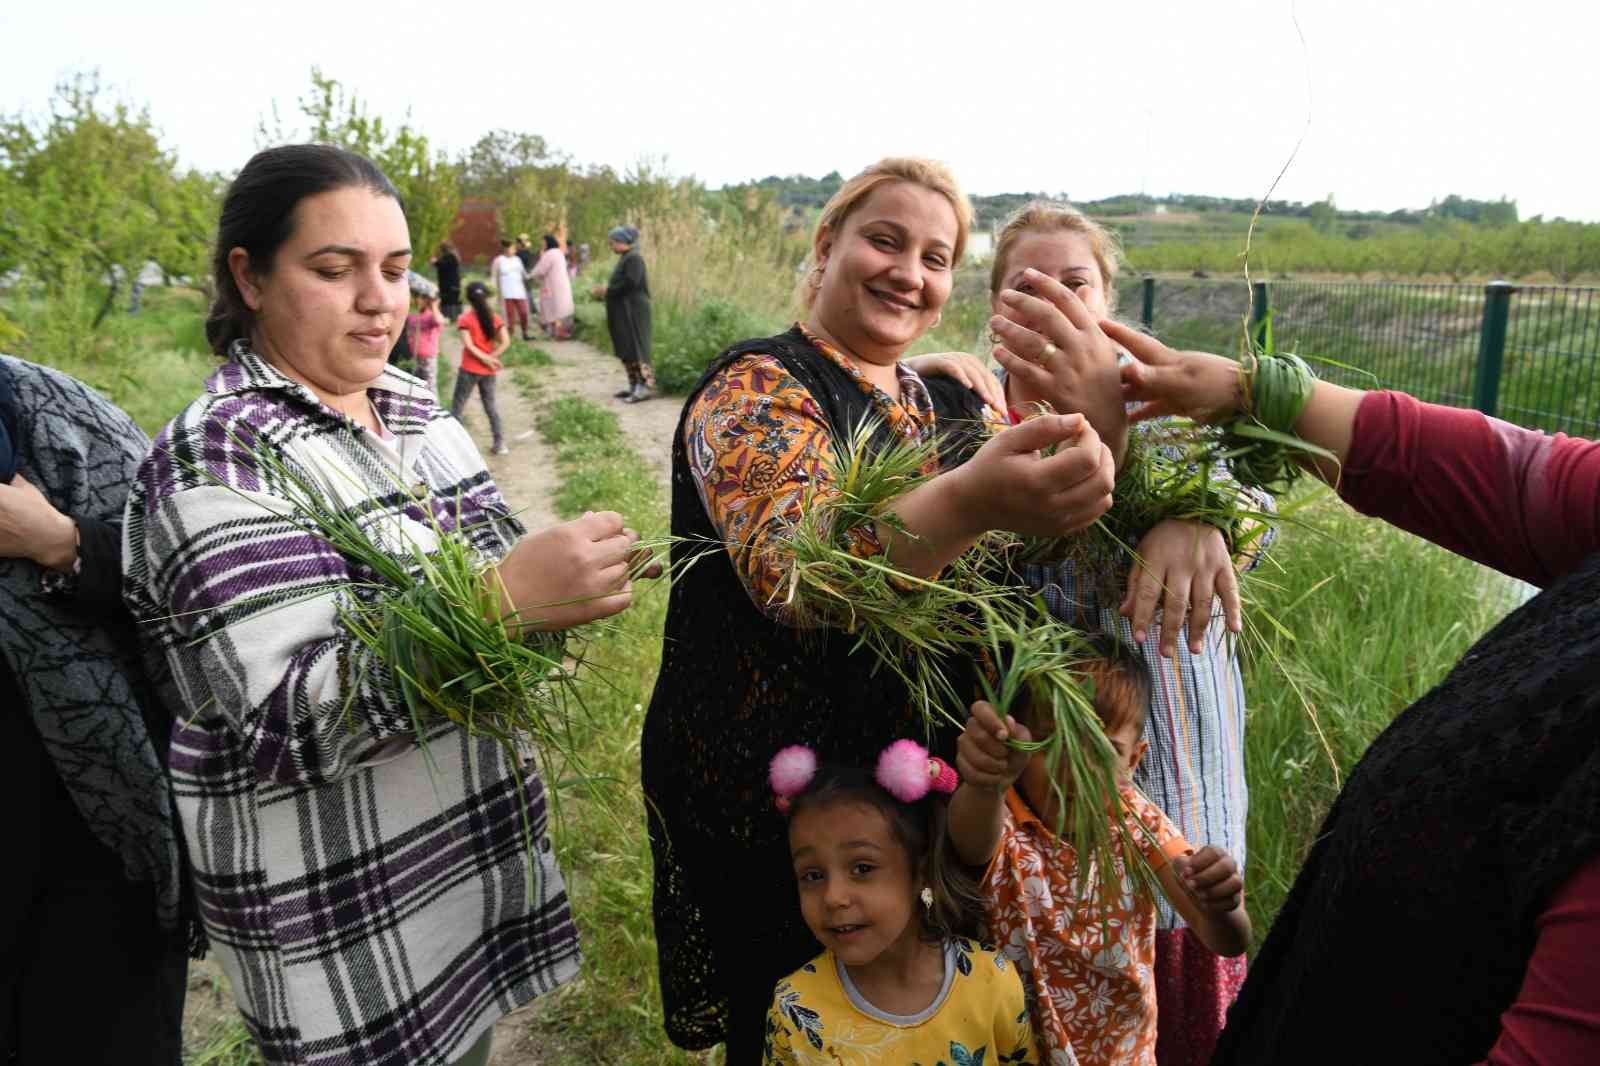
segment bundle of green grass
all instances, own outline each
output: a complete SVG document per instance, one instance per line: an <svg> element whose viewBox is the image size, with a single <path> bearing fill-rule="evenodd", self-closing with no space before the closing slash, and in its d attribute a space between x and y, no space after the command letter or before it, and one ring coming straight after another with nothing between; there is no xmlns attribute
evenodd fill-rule
<svg viewBox="0 0 1600 1066"><path fill-rule="evenodd" d="M1218 463L1244 460L1243 484L1281 483L1300 443L1285 434L1264 435L1242 419L1221 431L1180 422L1129 453L1116 483L1113 508L1086 531L1065 538L1029 538L993 531L933 579L898 568L890 553L866 556L854 549L857 531L904 530L893 504L928 476L938 444L893 438L877 447L878 425L865 421L834 445L828 491L810 498L785 544L787 576L772 603L799 621L829 626L857 636L857 646L901 679L931 728L941 722L961 727L974 692L959 692L944 666L956 658L979 662L982 693L1000 712L1051 724L1042 741L1012 744L1043 753L1053 781L1070 781L1072 796L1060 796L1058 832L1086 861L1080 865L1080 902L1110 904L1122 889L1121 879L1094 874L1121 868L1140 894L1154 893L1156 882L1139 838L1146 829L1127 814L1119 763L1094 708L1088 664L1095 655L1085 634L1053 617L1016 575L1023 563L1071 561L1089 574L1125 574L1137 536L1167 518L1201 521L1223 530L1237 552L1279 519L1238 485L1212 476Z"/></svg>

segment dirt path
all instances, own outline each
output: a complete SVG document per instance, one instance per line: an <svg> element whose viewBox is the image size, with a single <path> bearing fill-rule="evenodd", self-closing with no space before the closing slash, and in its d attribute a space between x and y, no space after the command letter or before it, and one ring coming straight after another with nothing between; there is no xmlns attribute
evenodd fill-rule
<svg viewBox="0 0 1600 1066"><path fill-rule="evenodd" d="M469 404L463 420L486 457L497 484L531 530L558 522L549 501L558 481L553 452L535 429L538 411L545 403L565 395L577 395L615 412L633 450L647 461L660 484L666 485L670 476L670 442L682 407L681 397L667 396L636 404L627 404L613 396L626 382L619 361L581 341L538 342L538 346L552 356L554 366L515 371L503 375L496 396L511 453L500 457L489 456L490 437L487 421L476 398ZM532 397L516 384L515 374L529 374L540 385Z"/></svg>

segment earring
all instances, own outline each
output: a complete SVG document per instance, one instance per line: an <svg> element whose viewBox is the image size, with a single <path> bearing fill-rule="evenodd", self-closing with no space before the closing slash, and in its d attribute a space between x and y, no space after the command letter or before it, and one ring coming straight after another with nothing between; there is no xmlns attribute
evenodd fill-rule
<svg viewBox="0 0 1600 1066"><path fill-rule="evenodd" d="M808 283L812 289L820 289L823 279L824 267L819 264L811 271Z"/></svg>
<svg viewBox="0 0 1600 1066"><path fill-rule="evenodd" d="M924 886L920 892L919 897L926 910L930 913L933 907L934 899L931 888Z"/></svg>
<svg viewBox="0 0 1600 1066"><path fill-rule="evenodd" d="M942 312L937 312L931 328L938 328L942 321Z"/></svg>

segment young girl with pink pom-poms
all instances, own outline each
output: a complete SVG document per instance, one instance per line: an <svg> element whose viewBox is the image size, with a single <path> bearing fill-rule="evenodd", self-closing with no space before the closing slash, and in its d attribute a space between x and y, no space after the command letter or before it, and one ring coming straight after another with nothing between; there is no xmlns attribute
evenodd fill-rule
<svg viewBox="0 0 1600 1066"><path fill-rule="evenodd" d="M764 1049L766 1066L882 1062L1035 1064L1039 1061L1018 972L1006 959L967 940L982 913L975 886L951 851L945 827L945 801L958 785L955 771L914 742L900 739L879 755L875 769L819 765L810 749L794 746L781 750L771 762L770 777L777 807L787 815L789 842L803 919L825 950L777 984L768 1017Z"/></svg>

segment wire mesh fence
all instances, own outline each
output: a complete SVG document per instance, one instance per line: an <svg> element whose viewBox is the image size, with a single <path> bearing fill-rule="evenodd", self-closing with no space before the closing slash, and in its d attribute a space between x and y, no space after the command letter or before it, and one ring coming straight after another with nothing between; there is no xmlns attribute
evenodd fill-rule
<svg viewBox="0 0 1600 1066"><path fill-rule="evenodd" d="M1268 308L1273 347L1302 355L1328 380L1357 387L1399 389L1432 402L1479 409L1528 427L1600 439L1600 289L1585 287L1275 281L1256 295L1240 280L1130 278L1118 294L1123 315L1139 318L1167 343L1181 347L1237 354L1261 307Z"/></svg>

